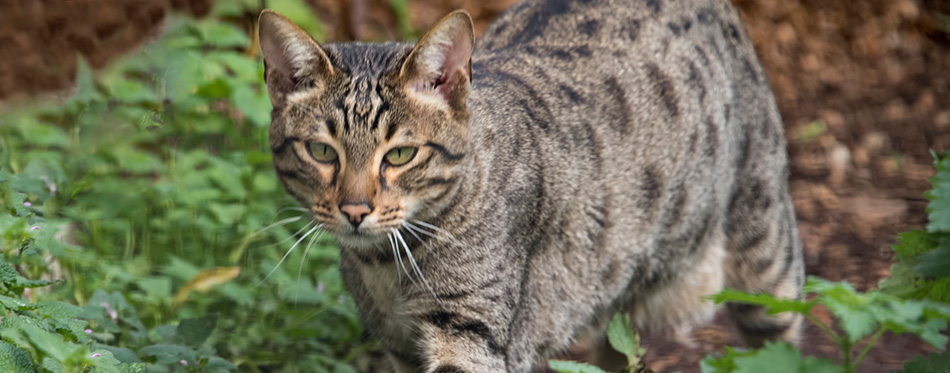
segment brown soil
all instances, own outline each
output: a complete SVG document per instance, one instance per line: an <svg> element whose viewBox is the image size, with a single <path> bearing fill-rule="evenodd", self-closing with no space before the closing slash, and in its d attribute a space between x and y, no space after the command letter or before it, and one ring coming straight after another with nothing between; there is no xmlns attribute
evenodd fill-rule
<svg viewBox="0 0 950 373"><path fill-rule="evenodd" d="M117 56L127 52L149 40L161 35L163 18L169 8L200 16L206 14L210 9L211 0L107 0L89 1L32 0L28 1L0 1L0 91L0 100L15 97L21 97L54 92L71 88L75 74L79 55L95 68L101 67Z"/></svg>
<svg viewBox="0 0 950 373"><path fill-rule="evenodd" d="M893 235L926 224L924 193L933 172L930 150L945 151L950 147L950 17L950 2L943 0L732 0L738 6L774 88L785 121L792 164L791 189L804 246L808 274L835 280L847 280L861 290L872 289L889 272ZM75 70L77 51L98 67L154 35L168 6L198 14L206 13L210 0L76 1L45 0L38 2L0 2L0 83L0 100L15 93L32 94L68 87ZM330 39L388 40L399 37L397 20L387 0L306 0L327 23ZM676 371L697 372L700 359L724 344L741 345L732 328L720 315L716 323L695 331L695 347L687 348L660 334L646 338L648 367L657 372ZM449 10L467 8L476 19L478 33L513 0L409 0L412 27L422 31ZM902 367L902 362L932 349L915 337L886 335L861 366L860 372L885 372ZM837 348L812 326L805 331L802 348L806 355L837 357ZM818 316L830 322L831 315L819 309Z"/></svg>

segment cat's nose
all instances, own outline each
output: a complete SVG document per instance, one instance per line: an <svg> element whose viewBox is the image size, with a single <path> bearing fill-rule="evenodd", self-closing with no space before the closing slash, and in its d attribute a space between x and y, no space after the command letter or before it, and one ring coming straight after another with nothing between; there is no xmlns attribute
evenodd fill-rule
<svg viewBox="0 0 950 373"><path fill-rule="evenodd" d="M347 216L349 221L355 228L359 226L363 219L372 212L373 206L367 202L349 202L347 201L340 204L339 209Z"/></svg>

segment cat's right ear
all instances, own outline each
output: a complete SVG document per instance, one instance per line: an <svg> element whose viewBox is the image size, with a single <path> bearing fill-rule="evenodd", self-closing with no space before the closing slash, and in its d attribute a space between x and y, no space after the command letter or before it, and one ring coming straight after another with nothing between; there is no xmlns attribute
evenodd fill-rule
<svg viewBox="0 0 950 373"><path fill-rule="evenodd" d="M261 14L259 20L259 35L260 45L265 65L265 81L272 104L276 107L280 107L284 105L288 95L295 92L316 87L327 80L334 72L332 65L322 48L306 33L285 17L271 10L264 10Z"/></svg>

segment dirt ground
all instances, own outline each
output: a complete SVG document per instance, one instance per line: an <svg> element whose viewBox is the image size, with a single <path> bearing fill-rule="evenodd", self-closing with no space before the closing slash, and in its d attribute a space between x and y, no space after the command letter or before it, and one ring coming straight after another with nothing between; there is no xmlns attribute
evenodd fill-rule
<svg viewBox="0 0 950 373"><path fill-rule="evenodd" d="M808 274L835 280L847 280L863 291L872 288L888 273L894 234L926 223L924 192L933 173L930 152L950 149L950 0L735 0L775 91L786 126L792 165L791 188L804 246ZM48 0L34 6L0 3L0 99L18 92L28 94L66 88L75 70L75 51L85 55L97 67L155 34L168 7L199 14L206 13L208 0L136 1L139 6L119 6L113 1L63 2ZM397 38L399 26L389 0L307 0L326 23L331 39L383 40ZM695 331L696 347L688 348L655 334L646 340L648 367L657 372L697 372L700 359L724 344L741 345L731 326L721 317L714 324ZM513 0L408 0L412 27L422 31L451 9L467 8L476 20L478 33ZM932 350L915 337L886 335L861 366L860 372L885 372L902 367L903 360ZM836 347L811 326L805 332L802 347L806 355L836 357ZM36 47L55 40L60 49ZM832 317L825 312L818 315L829 322ZM116 5L96 8L92 3ZM86 14L81 19L67 14ZM55 1L58 7L42 6Z"/></svg>

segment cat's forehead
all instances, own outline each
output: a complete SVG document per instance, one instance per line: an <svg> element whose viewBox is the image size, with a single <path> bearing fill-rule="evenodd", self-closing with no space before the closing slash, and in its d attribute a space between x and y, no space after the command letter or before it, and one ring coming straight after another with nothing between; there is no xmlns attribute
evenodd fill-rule
<svg viewBox="0 0 950 373"><path fill-rule="evenodd" d="M339 138L355 158L369 157L376 145L379 131L387 129L392 112L387 91L385 77L396 73L412 48L412 44L398 43L345 43L343 44L330 44L324 47L327 54L336 69L340 69L346 78L338 81L337 92L334 107L342 117L341 123L334 123L338 128Z"/></svg>
<svg viewBox="0 0 950 373"><path fill-rule="evenodd" d="M412 49L412 44L395 42L379 43L347 42L349 43L340 43L326 44L323 48L334 67L342 70L351 77L357 77L364 76L379 79L388 72L396 71Z"/></svg>

